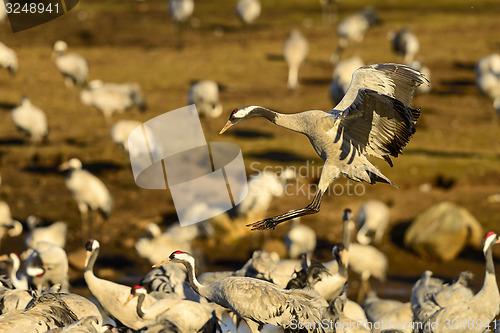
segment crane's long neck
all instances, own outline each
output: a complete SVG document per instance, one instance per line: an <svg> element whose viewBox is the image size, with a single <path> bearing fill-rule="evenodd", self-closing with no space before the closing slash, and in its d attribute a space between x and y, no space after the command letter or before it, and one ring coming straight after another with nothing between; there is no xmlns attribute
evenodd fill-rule
<svg viewBox="0 0 500 333"><path fill-rule="evenodd" d="M260 107L255 107L249 116L254 117L263 117L274 123L279 126L301 133L305 134L305 130L303 124L300 120L300 113L296 114L283 114L266 108Z"/></svg>
<svg viewBox="0 0 500 333"><path fill-rule="evenodd" d="M144 317L146 313L142 307L143 304L145 299L145 294L139 294L137 304L137 310L136 308L137 313L140 318L144 318Z"/></svg>
<svg viewBox="0 0 500 333"><path fill-rule="evenodd" d="M486 309L488 307L488 311L485 310L485 315L487 315L486 312L490 312L491 320L497 314L499 310L500 296L496 279L492 250L490 246L487 250L485 256L486 261L485 266L485 276L483 285L480 291L473 297L475 302L479 304Z"/></svg>
<svg viewBox="0 0 500 333"><path fill-rule="evenodd" d="M28 289L28 283L26 275L24 274L21 275L21 278L18 278L18 273L20 266L20 262L19 258L15 255L14 255L10 258L12 258L12 269L10 273L10 277L13 284L16 289Z"/></svg>
<svg viewBox="0 0 500 333"><path fill-rule="evenodd" d="M342 241L346 249L350 249L349 248L351 241L351 237L352 221L348 219L344 219L343 222L343 230Z"/></svg>
<svg viewBox="0 0 500 333"><path fill-rule="evenodd" d="M487 249L485 257L486 260L485 265L485 277L483 287L483 289L486 288L493 286L496 290L497 294L498 292L498 287L496 281L495 269L494 264L492 250L492 246L491 246Z"/></svg>
<svg viewBox="0 0 500 333"><path fill-rule="evenodd" d="M97 257L98 257L99 249L93 249L91 252L87 251L86 261L85 263L84 276L89 275L94 276L93 270Z"/></svg>
<svg viewBox="0 0 500 333"><path fill-rule="evenodd" d="M197 279L194 272L195 272L195 268L194 263L187 262L183 262L184 266L186 267L188 279L193 290L201 296L202 296L208 299L211 299L206 286L203 286Z"/></svg>

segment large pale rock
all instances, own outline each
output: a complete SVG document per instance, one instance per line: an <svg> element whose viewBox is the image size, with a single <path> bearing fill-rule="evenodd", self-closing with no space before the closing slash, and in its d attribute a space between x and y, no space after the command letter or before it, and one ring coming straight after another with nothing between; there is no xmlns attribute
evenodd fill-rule
<svg viewBox="0 0 500 333"><path fill-rule="evenodd" d="M418 216L412 223L406 233L404 241L405 246L413 250L421 256L430 259L436 259L442 261L446 261L453 260L462 251L465 246L470 245L480 248L483 237L483 231L482 227L476 219L466 209L451 202L443 202L433 206Z"/></svg>

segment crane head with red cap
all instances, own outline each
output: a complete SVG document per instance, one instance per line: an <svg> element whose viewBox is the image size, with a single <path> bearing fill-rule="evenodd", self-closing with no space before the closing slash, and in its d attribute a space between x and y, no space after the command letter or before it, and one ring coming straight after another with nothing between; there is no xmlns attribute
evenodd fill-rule
<svg viewBox="0 0 500 333"><path fill-rule="evenodd" d="M152 266L154 268L155 268L167 263L180 263L182 264L189 263L194 266L194 259L189 253L182 251L179 250L172 252L168 259Z"/></svg>
<svg viewBox="0 0 500 333"><path fill-rule="evenodd" d="M486 234L483 244L483 253L485 254L492 245L500 243L500 241L499 237L495 232L491 231Z"/></svg>

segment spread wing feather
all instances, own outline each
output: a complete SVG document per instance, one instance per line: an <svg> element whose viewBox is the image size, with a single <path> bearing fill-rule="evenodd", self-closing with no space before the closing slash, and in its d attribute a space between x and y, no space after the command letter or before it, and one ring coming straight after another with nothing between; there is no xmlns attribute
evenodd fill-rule
<svg viewBox="0 0 500 333"><path fill-rule="evenodd" d="M355 147L360 153L373 155L384 159L392 166L389 156L397 157L409 141L411 136L415 131L415 124L420 114L419 110L410 108L398 100L389 96L367 89L360 89L356 98L343 114L339 125L339 129L343 135L344 141L347 141Z"/></svg>
<svg viewBox="0 0 500 333"><path fill-rule="evenodd" d="M428 79L420 72L406 65L389 63L378 64L361 67L354 72L352 78L350 85L344 97L334 109L333 111L340 112L345 111L353 103L357 96L359 89L369 89L389 96L398 100L409 107L413 99L414 93L417 87L422 84L428 84Z"/></svg>

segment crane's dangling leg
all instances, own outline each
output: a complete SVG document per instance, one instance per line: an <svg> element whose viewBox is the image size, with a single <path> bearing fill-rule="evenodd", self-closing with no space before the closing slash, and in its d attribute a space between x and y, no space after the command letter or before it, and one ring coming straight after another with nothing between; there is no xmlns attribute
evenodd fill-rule
<svg viewBox="0 0 500 333"><path fill-rule="evenodd" d="M300 209L291 211L271 218L267 218L263 220L253 223L246 225L252 229L250 230L259 230L261 231L269 229L273 229L279 224L292 219L302 216L307 215L314 214L320 211L320 207L324 191L318 189L311 203L305 207Z"/></svg>
<svg viewBox="0 0 500 333"><path fill-rule="evenodd" d="M331 182L340 176L340 170L335 164L330 164L327 159L323 167L317 189L314 197L311 203L302 209L295 210L270 218L246 225L253 230L259 230L261 231L269 229L273 229L279 224L297 217L314 214L320 211L320 207L324 193L326 192Z"/></svg>

